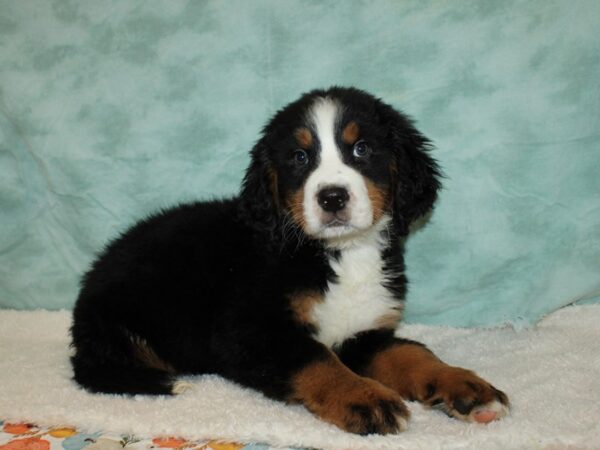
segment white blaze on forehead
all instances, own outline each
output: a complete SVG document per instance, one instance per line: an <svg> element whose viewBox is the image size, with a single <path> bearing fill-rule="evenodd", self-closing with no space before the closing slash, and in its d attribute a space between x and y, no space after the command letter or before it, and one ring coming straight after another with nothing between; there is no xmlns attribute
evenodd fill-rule
<svg viewBox="0 0 600 450"><path fill-rule="evenodd" d="M373 215L366 185L362 175L353 168L343 162L341 153L336 141L336 131L342 108L339 103L329 98L317 98L308 114L313 126L320 148L318 164L306 181L304 192L304 213L308 232L326 238L339 236L339 232L346 233L365 229L372 225ZM321 223L322 210L318 204L317 195L320 190L328 186L337 186L346 188L350 198L347 207L350 214L347 230L334 230L324 227L325 224Z"/></svg>
<svg viewBox="0 0 600 450"><path fill-rule="evenodd" d="M311 112L312 120L316 130L320 145L320 151L321 167L325 163L329 163L331 170L335 171L336 165L338 170L343 163L340 157L341 156L336 143L335 137L336 121L338 118L339 107L334 101L324 98L319 98L313 106Z"/></svg>

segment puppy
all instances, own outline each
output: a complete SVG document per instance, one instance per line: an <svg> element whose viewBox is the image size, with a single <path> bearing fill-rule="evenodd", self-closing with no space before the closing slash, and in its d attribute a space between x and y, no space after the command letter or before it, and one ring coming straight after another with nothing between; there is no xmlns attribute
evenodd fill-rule
<svg viewBox="0 0 600 450"><path fill-rule="evenodd" d="M255 145L239 196L223 200L181 205L143 220L109 244L84 277L73 315L72 335L74 380L91 392L126 394L173 394L179 390L175 381L178 374L217 374L280 401L300 403L322 419L354 434L395 433L406 428L409 413L402 399L421 402L465 421L490 422L508 412L508 396L470 371L445 364L421 343L395 337L394 332L399 320L406 289L402 245L411 223L431 210L440 186L440 171L428 152L430 143L403 114L365 92L350 87L311 91L275 114Z"/></svg>

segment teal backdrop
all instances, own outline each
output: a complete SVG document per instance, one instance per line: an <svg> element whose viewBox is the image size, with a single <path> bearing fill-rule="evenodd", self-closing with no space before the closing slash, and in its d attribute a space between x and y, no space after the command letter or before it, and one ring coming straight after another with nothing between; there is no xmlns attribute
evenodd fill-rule
<svg viewBox="0 0 600 450"><path fill-rule="evenodd" d="M455 325L531 324L550 311L573 302L598 300L600 285L600 2L573 0L392 1L178 0L158 1L0 0L0 306L12 308L72 308L80 277L105 242L144 215L176 203L236 194L252 147L264 122L280 107L311 88L348 84L368 90L414 117L420 129L436 143L435 155L446 173L445 186L430 222L408 240L407 259L411 287L406 308L407 321Z"/></svg>

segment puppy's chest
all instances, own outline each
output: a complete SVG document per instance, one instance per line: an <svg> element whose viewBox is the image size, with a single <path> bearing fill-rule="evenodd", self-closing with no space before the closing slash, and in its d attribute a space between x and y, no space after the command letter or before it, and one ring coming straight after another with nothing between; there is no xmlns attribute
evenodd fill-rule
<svg viewBox="0 0 600 450"><path fill-rule="evenodd" d="M393 326L399 318L400 312L400 303L385 286L389 274L384 272L384 262L379 248L374 245L365 245L343 250L338 258L330 258L330 266L336 275L336 279L328 283L327 291L321 300L314 303L310 315L311 321L316 329L315 338L329 347L340 344L345 340L362 331L387 326Z"/></svg>

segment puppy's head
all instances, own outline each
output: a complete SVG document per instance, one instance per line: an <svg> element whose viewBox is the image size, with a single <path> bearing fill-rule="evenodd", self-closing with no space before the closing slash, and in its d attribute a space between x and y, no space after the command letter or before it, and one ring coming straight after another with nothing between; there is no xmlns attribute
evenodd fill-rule
<svg viewBox="0 0 600 450"><path fill-rule="evenodd" d="M385 217L391 217L399 232L406 235L410 223L431 209L439 186L437 166L427 153L428 141L415 129L410 120L385 103L362 91L351 88L332 88L308 93L278 112L263 130L263 136L252 151L252 161L245 178L242 193L243 204L254 211L253 219L272 224L290 221L307 235L316 239L333 240L356 236L370 229Z"/></svg>

